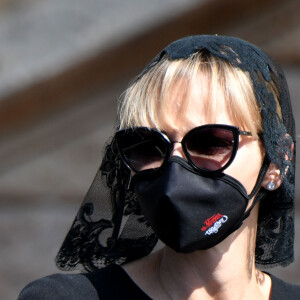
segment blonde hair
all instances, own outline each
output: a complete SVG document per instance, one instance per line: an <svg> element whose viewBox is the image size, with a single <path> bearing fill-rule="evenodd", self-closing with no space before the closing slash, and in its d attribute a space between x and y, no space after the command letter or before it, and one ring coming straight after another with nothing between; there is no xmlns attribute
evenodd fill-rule
<svg viewBox="0 0 300 300"><path fill-rule="evenodd" d="M188 102L191 85L197 83L201 84L200 78L206 78L207 97L210 101L206 101L206 110L205 114L214 122L214 116L217 109L217 104L220 100L217 96L218 92L222 92L225 100L228 114L237 124L240 128L250 131L256 138L258 133L263 130L260 109L256 100L251 80L249 74L221 59L205 52L196 53L185 59L171 60L164 58L145 74L131 85L125 92L120 100L118 110L118 122L119 128L127 128L139 126L153 127L159 129L159 118L163 113L166 114L168 109L167 103L171 93L175 89L179 90L181 98L186 99L185 106ZM269 84L272 93L277 94L273 85Z"/></svg>

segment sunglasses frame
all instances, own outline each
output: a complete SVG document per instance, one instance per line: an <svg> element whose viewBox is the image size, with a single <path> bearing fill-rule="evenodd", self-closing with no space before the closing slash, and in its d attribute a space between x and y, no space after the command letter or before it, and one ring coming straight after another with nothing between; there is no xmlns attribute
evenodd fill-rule
<svg viewBox="0 0 300 300"><path fill-rule="evenodd" d="M247 131L242 131L236 126L221 124L206 124L194 128L185 134L185 135L181 141L171 141L166 134L156 129L147 127L136 127L118 130L117 130L115 134L115 138L117 145L118 150L120 154L122 160L128 168L138 174L154 174L162 170L165 165L168 161L173 150L173 143L181 143L182 148L188 162L197 172L202 173L218 173L224 171L233 161L236 155L239 145L239 135L252 136L252 133ZM186 141L189 137L189 136L194 134L198 131L211 128L224 129L232 132L233 138L233 146L231 156L227 163L219 169L215 170L211 170L199 167L195 164L191 158L186 146ZM166 144L166 154L164 158L160 167L151 169L144 170L140 171L131 166L127 162L126 156L120 146L120 139L127 131L132 132L136 130L145 130L151 132L156 135L160 137Z"/></svg>

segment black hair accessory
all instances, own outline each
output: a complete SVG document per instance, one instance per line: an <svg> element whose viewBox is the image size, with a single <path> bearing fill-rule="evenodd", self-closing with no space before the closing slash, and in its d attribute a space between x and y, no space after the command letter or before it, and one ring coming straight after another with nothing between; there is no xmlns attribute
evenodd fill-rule
<svg viewBox="0 0 300 300"><path fill-rule="evenodd" d="M268 159L279 166L283 179L281 186L273 191L260 191L259 198L262 198L259 211L256 247L256 263L267 266L286 265L293 261L294 231L294 200L295 156L292 152L291 142L295 142L295 128L288 88L283 72L262 50L247 42L237 38L213 35L188 36L172 43L160 52L135 80L138 80L162 59L176 60L186 58L197 52L206 51L217 57L222 59L248 73L252 81L256 98L261 110L264 131L262 137ZM91 271L108 265L112 263L121 264L143 257L152 251L158 240L141 213L134 193L129 189L130 173L121 160L113 137L106 148L102 163L56 258L57 265L60 269L69 270L76 268ZM282 120L278 115L274 95L270 92L262 79L268 82L273 81L279 92L278 99L282 114Z"/></svg>

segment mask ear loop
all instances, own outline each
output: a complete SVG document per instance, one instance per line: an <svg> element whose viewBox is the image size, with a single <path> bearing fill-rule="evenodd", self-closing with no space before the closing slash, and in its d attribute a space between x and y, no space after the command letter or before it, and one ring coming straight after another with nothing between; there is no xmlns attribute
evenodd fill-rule
<svg viewBox="0 0 300 300"><path fill-rule="evenodd" d="M242 218L231 228L230 233L231 233L240 228L246 218L248 218L252 210L258 202L264 198L267 195L268 191L264 189L261 189L261 184L268 170L270 162L266 155L265 157L261 168L255 185L252 191L248 196L249 200L257 193L257 194L252 204L249 209L245 212Z"/></svg>
<svg viewBox="0 0 300 300"><path fill-rule="evenodd" d="M250 214L252 210L258 202L262 199L267 195L268 191L261 189L261 185L264 178L268 170L270 163L270 162L266 155L265 157L261 168L255 185L251 193L248 196L250 200L256 193L257 193L256 197L254 199L252 204L248 210L245 213L242 219L242 221L246 219Z"/></svg>

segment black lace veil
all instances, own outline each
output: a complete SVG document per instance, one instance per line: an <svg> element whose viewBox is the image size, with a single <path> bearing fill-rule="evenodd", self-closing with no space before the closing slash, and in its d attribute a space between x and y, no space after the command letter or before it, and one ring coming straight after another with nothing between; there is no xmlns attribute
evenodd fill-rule
<svg viewBox="0 0 300 300"><path fill-rule="evenodd" d="M243 40L231 37L208 35L186 37L173 42L158 54L136 79L137 81L164 57L170 60L186 58L198 51L206 51L249 73L252 81L257 101L261 110L264 131L262 137L268 159L279 166L283 179L282 185L276 190L271 192L264 192L257 196L262 198L260 205L256 246L256 264L267 266L286 265L293 261L294 229L294 201L295 157L292 152L291 145L295 140L295 126L287 84L283 72L265 53L255 46ZM150 253L157 243L158 239L142 215L136 198L133 192L128 188L130 179L130 171L123 165L113 137L107 144L101 165L56 258L57 267L64 270L80 269L90 271L104 267L112 263L121 264L140 258ZM279 92L278 98L282 114L282 119L278 116L274 95L268 89L264 81L273 81Z"/></svg>

